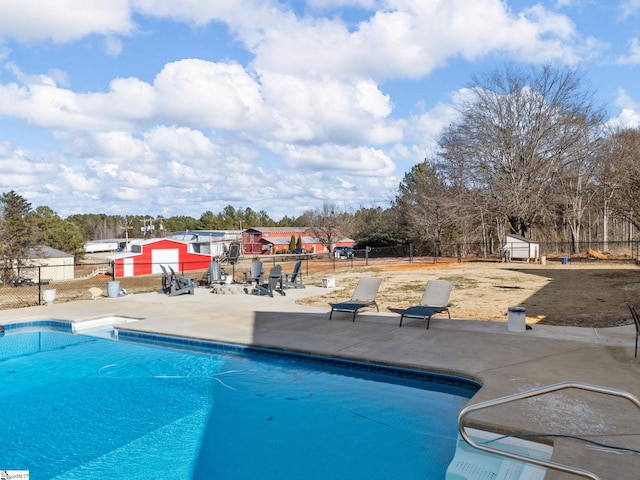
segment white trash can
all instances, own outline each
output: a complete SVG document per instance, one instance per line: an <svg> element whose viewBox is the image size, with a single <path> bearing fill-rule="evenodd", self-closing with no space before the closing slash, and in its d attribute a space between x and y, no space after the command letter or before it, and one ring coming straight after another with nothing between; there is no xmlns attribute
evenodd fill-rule
<svg viewBox="0 0 640 480"><path fill-rule="evenodd" d="M526 321L525 308L521 307L508 307L508 331L515 332L526 332Z"/></svg>

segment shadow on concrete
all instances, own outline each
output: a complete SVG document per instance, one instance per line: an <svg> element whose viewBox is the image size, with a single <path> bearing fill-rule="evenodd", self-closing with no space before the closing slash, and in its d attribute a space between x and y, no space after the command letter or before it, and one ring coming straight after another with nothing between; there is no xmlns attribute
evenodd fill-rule
<svg viewBox="0 0 640 480"><path fill-rule="evenodd" d="M625 301L640 303L640 272L633 269L573 269L568 265L566 269L523 269L513 268L512 271L543 277L549 279L549 283L519 305L525 308L527 318L537 318L540 325L573 326L600 328L627 325L632 322ZM500 286L496 288L518 288L518 286Z"/></svg>

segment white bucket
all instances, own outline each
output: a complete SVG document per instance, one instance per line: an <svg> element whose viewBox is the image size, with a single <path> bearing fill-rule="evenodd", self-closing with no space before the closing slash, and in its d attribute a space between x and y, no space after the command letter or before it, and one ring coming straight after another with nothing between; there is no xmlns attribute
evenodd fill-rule
<svg viewBox="0 0 640 480"><path fill-rule="evenodd" d="M118 281L108 281L107 284L107 294L109 298L116 298L120 296L120 282Z"/></svg>
<svg viewBox="0 0 640 480"><path fill-rule="evenodd" d="M44 289L46 290L42 290L42 300L45 301L47 305L52 305L56 297L56 289Z"/></svg>

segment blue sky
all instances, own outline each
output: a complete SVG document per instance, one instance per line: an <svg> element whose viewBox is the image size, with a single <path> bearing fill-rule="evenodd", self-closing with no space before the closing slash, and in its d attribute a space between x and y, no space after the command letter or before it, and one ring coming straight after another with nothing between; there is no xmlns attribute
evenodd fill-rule
<svg viewBox="0 0 640 480"><path fill-rule="evenodd" d="M640 0L557 0L553 1L445 0L311 0L307 1L243 0L0 0L0 192L14 190L36 206L47 205L63 217L77 213L188 215L197 217L208 209L216 213L227 205L266 211L272 218L295 217L328 201L350 212L361 207L388 207L405 173L429 153L443 128L455 119L456 103L462 101L473 75L482 75L507 62L527 68L547 62L580 70L607 112L607 123L631 127L640 127Z"/></svg>

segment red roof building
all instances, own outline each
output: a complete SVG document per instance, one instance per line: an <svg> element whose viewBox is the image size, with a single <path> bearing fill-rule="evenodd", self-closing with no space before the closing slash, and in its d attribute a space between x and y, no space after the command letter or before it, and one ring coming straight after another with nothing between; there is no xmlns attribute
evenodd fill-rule
<svg viewBox="0 0 640 480"><path fill-rule="evenodd" d="M310 253L327 253L328 249L316 238L309 228L299 227L257 227L248 229L243 232L243 246L245 255L273 254L279 251L288 250L290 245L292 235L297 243L300 238L301 248L306 249ZM332 246L350 246L354 244L353 240L346 238L340 238L339 241L334 242Z"/></svg>

